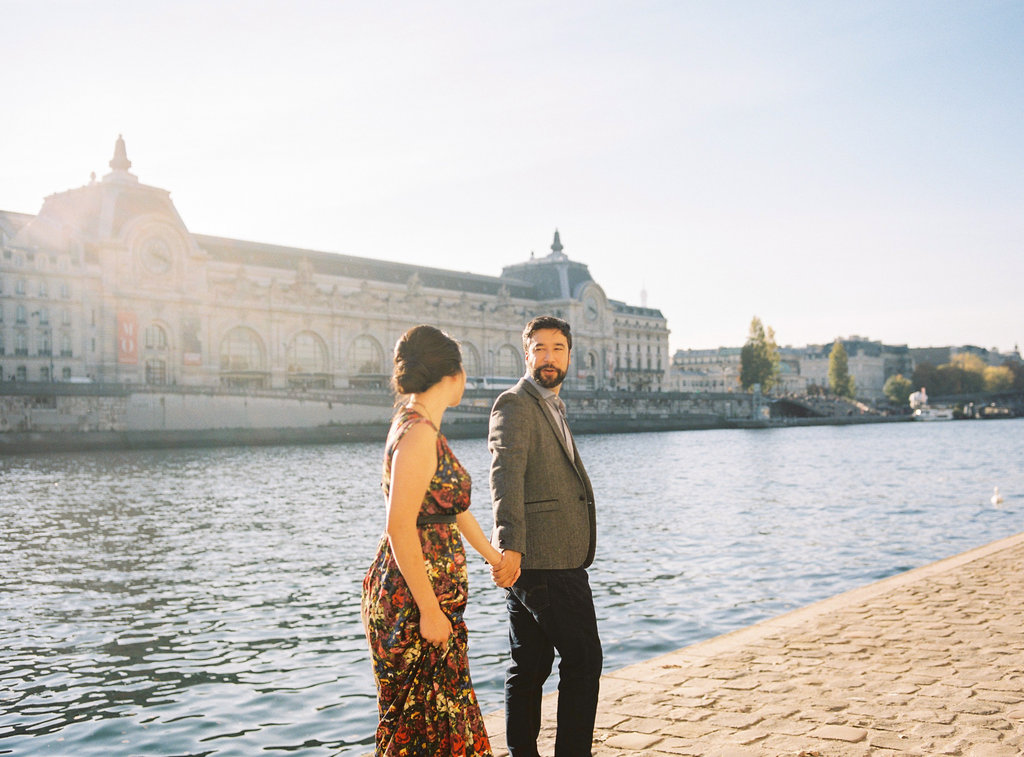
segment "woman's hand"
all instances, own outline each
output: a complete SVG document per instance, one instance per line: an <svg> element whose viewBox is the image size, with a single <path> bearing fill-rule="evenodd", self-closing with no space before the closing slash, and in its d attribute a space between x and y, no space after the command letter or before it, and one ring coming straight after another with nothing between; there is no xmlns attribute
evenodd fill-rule
<svg viewBox="0 0 1024 757"><path fill-rule="evenodd" d="M498 565L493 565L491 571L492 575L492 579L499 588L507 588L513 585L517 581L521 574L521 553L510 550L503 551L501 560Z"/></svg>
<svg viewBox="0 0 1024 757"><path fill-rule="evenodd" d="M421 612L420 625L420 632L425 641L434 646L442 646L446 645L453 631L452 625L449 619L441 609L438 607L428 612Z"/></svg>

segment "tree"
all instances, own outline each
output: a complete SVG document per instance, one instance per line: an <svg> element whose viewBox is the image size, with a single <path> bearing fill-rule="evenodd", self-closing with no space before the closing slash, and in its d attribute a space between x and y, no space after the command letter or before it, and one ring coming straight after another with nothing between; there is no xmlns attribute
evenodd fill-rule
<svg viewBox="0 0 1024 757"><path fill-rule="evenodd" d="M1004 367L1011 371L1014 377L1013 383L1010 390L1017 391L1024 391L1024 365L1019 362L1008 361L1001 367Z"/></svg>
<svg viewBox="0 0 1024 757"><path fill-rule="evenodd" d="M927 392L932 395L938 396L949 393L943 387L938 368L934 364L923 362L916 366L911 377L911 381L915 389L920 388L926 388Z"/></svg>
<svg viewBox="0 0 1024 757"><path fill-rule="evenodd" d="M990 392L1006 392L1012 389L1016 378L1014 373L1007 365L997 367L987 366L983 371L984 387L985 391Z"/></svg>
<svg viewBox="0 0 1024 757"><path fill-rule="evenodd" d="M905 407L909 401L909 396L915 388L912 382L901 374L895 374L887 379L883 388L884 394L893 404Z"/></svg>
<svg viewBox="0 0 1024 757"><path fill-rule="evenodd" d="M837 337L829 354L829 363L828 378L831 391L836 395L842 397L853 397L855 392L855 382L849 372L847 352L841 340Z"/></svg>
<svg viewBox="0 0 1024 757"><path fill-rule="evenodd" d="M964 352L954 356L950 364L962 369L967 372L973 373L982 374L987 366L983 360L978 356L972 353Z"/></svg>
<svg viewBox="0 0 1024 757"><path fill-rule="evenodd" d="M773 329L769 327L766 329L759 318L755 316L752 320L747 340L741 350L741 359L740 382L743 389L748 392L755 384L760 384L762 391L769 391L778 382L780 359Z"/></svg>
<svg viewBox="0 0 1024 757"><path fill-rule="evenodd" d="M967 368L962 367L962 363L952 362L938 367L940 389L933 392L930 388L928 393L936 396L950 394L954 395L965 394L974 394L982 391L984 387L983 373Z"/></svg>

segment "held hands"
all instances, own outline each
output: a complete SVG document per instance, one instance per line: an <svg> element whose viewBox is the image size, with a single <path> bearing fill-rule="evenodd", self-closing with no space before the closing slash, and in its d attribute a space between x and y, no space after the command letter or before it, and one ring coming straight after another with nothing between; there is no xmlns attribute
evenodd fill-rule
<svg viewBox="0 0 1024 757"><path fill-rule="evenodd" d="M428 644L440 647L446 646L453 631L450 620L438 606L429 612L421 612L420 623L420 634Z"/></svg>
<svg viewBox="0 0 1024 757"><path fill-rule="evenodd" d="M497 586L501 588L507 588L513 585L518 579L521 574L520 563L521 565L521 553L510 550L506 550L501 553L501 559L498 563L491 566L492 579Z"/></svg>

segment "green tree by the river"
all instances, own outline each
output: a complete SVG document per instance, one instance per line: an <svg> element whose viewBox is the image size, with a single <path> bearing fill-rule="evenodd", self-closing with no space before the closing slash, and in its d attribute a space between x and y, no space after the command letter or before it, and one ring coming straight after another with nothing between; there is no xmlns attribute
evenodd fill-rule
<svg viewBox="0 0 1024 757"><path fill-rule="evenodd" d="M848 397L852 398L855 394L855 381L849 372L848 355L841 340L837 337L829 354L829 365L828 374L829 386L834 395L842 397Z"/></svg>
<svg viewBox="0 0 1024 757"><path fill-rule="evenodd" d="M747 392L756 384L760 384L761 390L767 392L778 382L780 356L773 329L765 326L756 315L752 320L747 340L741 350L740 385Z"/></svg>
<svg viewBox="0 0 1024 757"><path fill-rule="evenodd" d="M910 379L906 378L901 374L894 374L887 379L883 388L883 393L894 405L906 407L908 403L910 394L914 391L914 386Z"/></svg>

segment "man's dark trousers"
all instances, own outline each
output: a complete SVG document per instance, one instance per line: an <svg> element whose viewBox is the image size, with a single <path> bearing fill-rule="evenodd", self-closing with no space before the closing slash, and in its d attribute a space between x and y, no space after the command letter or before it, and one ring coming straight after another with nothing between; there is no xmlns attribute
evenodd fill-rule
<svg viewBox="0 0 1024 757"><path fill-rule="evenodd" d="M507 595L511 657L505 684L506 741L511 757L538 757L536 743L540 728L543 685L550 673L556 648L560 656L555 757L590 757L602 664L602 653L588 575L584 567L570 570L525 570Z"/></svg>

